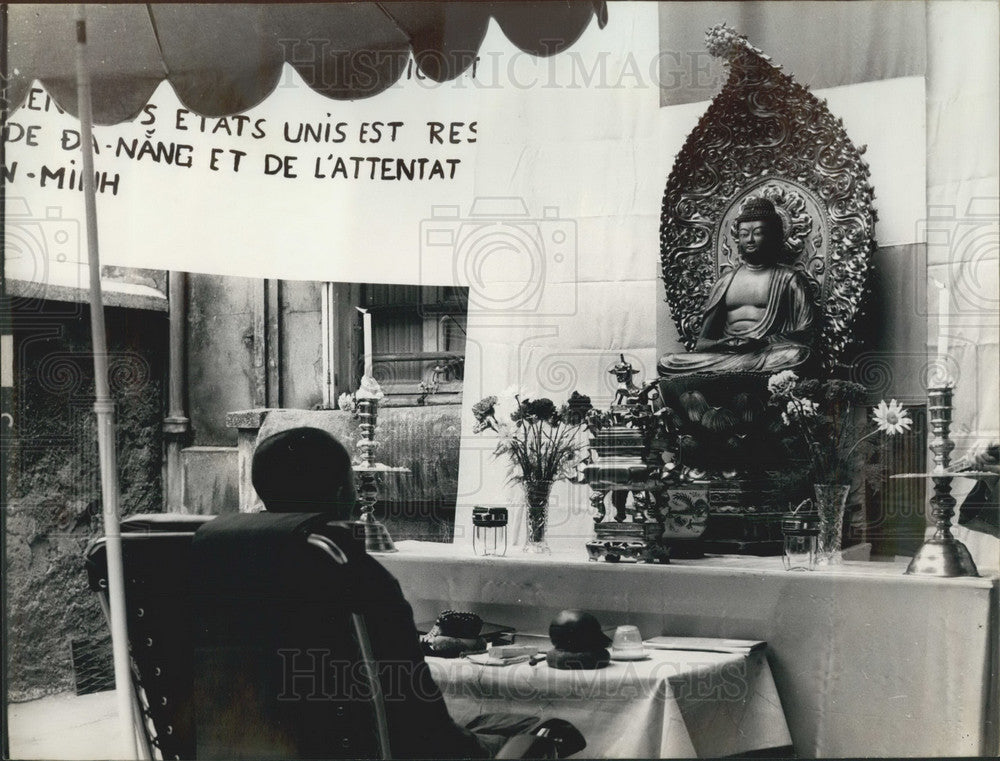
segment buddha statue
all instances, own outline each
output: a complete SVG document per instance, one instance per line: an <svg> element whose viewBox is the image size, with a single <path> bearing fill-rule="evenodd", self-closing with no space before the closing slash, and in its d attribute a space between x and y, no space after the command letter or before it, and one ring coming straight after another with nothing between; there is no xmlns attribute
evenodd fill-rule
<svg viewBox="0 0 1000 761"><path fill-rule="evenodd" d="M792 267L781 262L784 243L784 231L782 221L771 201L760 197L750 197L736 220L736 240L741 260L737 266L722 275L713 286L703 308L702 328L693 352L665 354L658 364L659 375L668 377L696 373L737 372L774 372L798 367L808 360L816 312L804 276Z"/></svg>

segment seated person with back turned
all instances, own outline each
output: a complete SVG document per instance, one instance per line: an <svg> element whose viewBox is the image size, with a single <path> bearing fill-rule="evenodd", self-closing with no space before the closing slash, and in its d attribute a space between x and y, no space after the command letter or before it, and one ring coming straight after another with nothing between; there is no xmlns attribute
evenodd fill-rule
<svg viewBox="0 0 1000 761"><path fill-rule="evenodd" d="M383 566L365 552L361 543L348 553L351 563L360 564L354 575L362 581L361 595L375 658L379 663L405 664L408 674L394 686L402 699L385 700L392 755L403 758L488 758L511 736L538 728L538 717L503 713L479 717L469 724L476 734L454 723L421 652L411 607L405 600L398 582ZM350 456L344 447L327 432L314 428L295 428L272 435L258 445L252 463L252 483L269 513L311 512L328 514L332 522L352 519L356 500Z"/></svg>
<svg viewBox="0 0 1000 761"><path fill-rule="evenodd" d="M792 267L779 261L784 238L783 224L772 202L764 198L750 198L737 219L737 243L742 261L738 266L722 275L712 287L703 309L703 324L694 352L665 354L658 363L659 375L666 376L703 372L771 372L798 367L808 359L814 323L814 307L810 300L804 277Z"/></svg>
<svg viewBox="0 0 1000 761"><path fill-rule="evenodd" d="M994 441L986 446L979 445L964 457L952 464L951 469L956 472L973 471L992 475L977 476L974 485L962 502L958 513L957 526L953 526L953 532L968 548L981 573L996 570L1000 564L1000 494L1000 444Z"/></svg>

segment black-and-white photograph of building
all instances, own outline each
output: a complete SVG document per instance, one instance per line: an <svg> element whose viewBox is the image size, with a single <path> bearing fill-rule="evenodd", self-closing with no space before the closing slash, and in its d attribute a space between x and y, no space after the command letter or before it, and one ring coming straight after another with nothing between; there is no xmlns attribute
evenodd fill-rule
<svg viewBox="0 0 1000 761"><path fill-rule="evenodd" d="M593 758L995 756L1000 748L997 630L1000 569L1000 98L998 5L982 1L497 2L2 4L2 266L0 285L4 701L3 756L17 759L182 758Z"/></svg>

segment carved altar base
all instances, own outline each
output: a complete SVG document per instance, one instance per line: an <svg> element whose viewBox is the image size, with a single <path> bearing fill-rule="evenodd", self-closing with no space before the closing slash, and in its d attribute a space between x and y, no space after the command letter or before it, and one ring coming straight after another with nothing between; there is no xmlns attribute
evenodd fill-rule
<svg viewBox="0 0 1000 761"><path fill-rule="evenodd" d="M781 511L765 502L760 483L744 479L718 479L710 481L696 482L664 489L667 506L667 544L672 531L680 534L680 540L684 541L685 524L693 517L704 521L697 547L701 552L716 554L774 555L782 553ZM696 507L702 500L704 504L704 518ZM680 521L680 526L673 528Z"/></svg>
<svg viewBox="0 0 1000 761"><path fill-rule="evenodd" d="M725 474L730 480L741 473L759 473L776 465L780 457L780 442L775 434L776 411L767 408L770 395L766 385L769 374L728 372L724 373L702 373L660 377L658 383L661 404L667 408L665 422L673 440L672 445L677 466L693 472Z"/></svg>
<svg viewBox="0 0 1000 761"><path fill-rule="evenodd" d="M678 557L678 552L768 555L781 553L780 507L767 504L759 477L767 471L782 468L780 444L774 423L777 412L768 408L767 373L703 373L659 378L660 402L666 407L674 464L670 482L664 482L656 493L665 525L664 540Z"/></svg>

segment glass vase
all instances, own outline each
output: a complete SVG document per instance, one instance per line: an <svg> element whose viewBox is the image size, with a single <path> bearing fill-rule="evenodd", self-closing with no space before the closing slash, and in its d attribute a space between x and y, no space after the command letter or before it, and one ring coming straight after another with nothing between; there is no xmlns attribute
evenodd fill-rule
<svg viewBox="0 0 1000 761"><path fill-rule="evenodd" d="M546 554L551 552L546 540L547 525L550 493L552 485L552 481L527 481L523 482L525 501L525 522L527 530L526 542L522 550L527 553Z"/></svg>
<svg viewBox="0 0 1000 761"><path fill-rule="evenodd" d="M834 566L842 563L841 547L844 516L850 485L844 484L814 484L814 491L819 523L819 533L817 539L816 566Z"/></svg>

